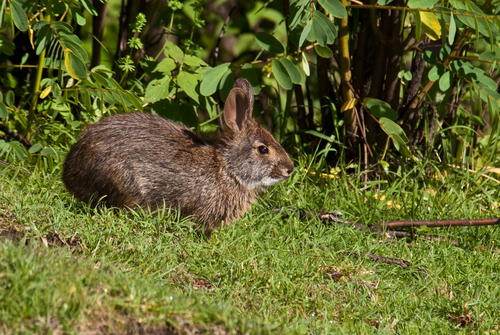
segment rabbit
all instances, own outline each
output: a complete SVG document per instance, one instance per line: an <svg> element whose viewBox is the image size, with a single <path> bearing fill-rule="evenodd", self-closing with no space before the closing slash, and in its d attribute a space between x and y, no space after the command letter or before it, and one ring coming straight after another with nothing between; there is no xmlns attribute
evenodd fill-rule
<svg viewBox="0 0 500 335"><path fill-rule="evenodd" d="M158 116L139 112L109 116L85 128L68 154L63 166L63 181L68 191L80 200L95 205L100 202L109 207L128 208L141 207L155 209L164 206L179 210L182 217L188 217L208 234L222 223L229 225L246 212L257 199L258 195L269 186L288 178L294 169L294 164L285 151L269 132L259 125L252 117L254 96L251 84L245 79L237 79L225 102L224 121L228 125L221 137L211 139L202 137L188 128Z"/></svg>

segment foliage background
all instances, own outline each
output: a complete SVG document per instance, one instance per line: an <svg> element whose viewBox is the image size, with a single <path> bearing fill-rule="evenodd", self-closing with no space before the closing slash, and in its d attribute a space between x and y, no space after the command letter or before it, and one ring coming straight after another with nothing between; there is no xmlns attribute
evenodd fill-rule
<svg viewBox="0 0 500 335"><path fill-rule="evenodd" d="M46 168L61 157L86 123L96 121L104 115L135 109L156 113L205 131L212 131L221 126L218 115L235 78L242 76L250 80L258 97L255 112L295 154L319 153L318 170L340 160L362 164L363 168L383 172L405 160L412 164L420 164L427 156L443 163L493 171L497 165L498 101L498 5L494 2L451 1L443 4L434 0L380 1L376 4L342 3L337 0L257 1L93 1L25 1L3 1L1 42L1 100L2 138L0 149L5 162L28 160Z"/></svg>
<svg viewBox="0 0 500 335"><path fill-rule="evenodd" d="M379 0L365 3L333 0L261 1L174 1L2 0L0 12L0 141L1 169L0 224L14 242L1 243L0 258L0 304L0 320L4 327L34 332L85 331L84 325L103 331L94 320L113 320L116 329L160 324L169 315L167 327L182 329L184 317L194 323L223 325L225 330L257 333L352 332L409 333L498 332L498 231L488 226L454 231L424 228L410 231L416 237L396 241L341 225L326 225L319 220L265 210L278 205L319 210L341 209L349 222L369 223L399 219L436 219L498 216L498 80L498 2L492 1ZM201 131L215 131L221 127L220 114L226 96L236 77L245 77L252 83L256 97L255 116L272 130L300 166L292 178L265 195L260 204L237 224L214 234L210 241L203 241L186 221L153 213L131 213L95 210L76 202L64 191L58 176L64 156L85 125L107 115L137 109L165 116ZM413 264L409 270L357 258L345 250L405 258ZM423 276L418 267L426 266L427 276Z"/></svg>

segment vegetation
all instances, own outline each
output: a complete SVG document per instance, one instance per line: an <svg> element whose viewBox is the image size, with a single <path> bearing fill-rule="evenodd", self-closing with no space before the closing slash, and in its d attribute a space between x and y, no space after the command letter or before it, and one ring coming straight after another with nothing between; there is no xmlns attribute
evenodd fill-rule
<svg viewBox="0 0 500 335"><path fill-rule="evenodd" d="M312 179L310 175L299 171L264 195L259 204L233 226L221 228L208 240L193 230L191 224L166 212L146 213L93 209L75 200L64 191L59 176L37 173L28 177L4 168L1 179L0 218L3 239L0 248L0 321L2 333L106 333L121 333L142 329L147 332L177 330L183 333L196 330L208 333L297 334L312 333L471 333L498 332L499 306L499 230L492 227L424 228L414 231L418 236L430 235L443 241L426 240L422 237L394 239L376 235L349 225L326 223L317 218L301 219L297 211L275 213L269 209L278 206L341 211L343 220L368 224L399 219L431 219L498 216L498 187L478 187L473 176L459 173L443 179L430 179L422 192L415 191L413 181L420 174L414 171L390 185L381 179L365 187L357 175L333 179ZM402 259L412 264L407 268L358 256L349 251ZM464 189L467 183L477 186Z"/></svg>
<svg viewBox="0 0 500 335"><path fill-rule="evenodd" d="M0 185L0 330L6 333L200 332L211 333L403 333L498 332L498 229L487 227L410 229L407 237L396 239L357 227L385 221L405 219L468 219L498 216L498 144L500 127L498 81L499 5L495 1L377 0L365 4L352 0L196 1L150 0L130 1L46 0L2 0L0 10ZM61 162L82 128L106 115L138 110L161 115L207 133L222 127L220 113L230 88L238 76L250 80L256 96L255 115L272 130L298 164L293 177L268 191L250 213L230 227L223 227L208 241L194 230L191 223L166 210L153 213L93 209L72 199L60 183ZM327 221L314 214L318 211L340 212L345 223ZM384 262L379 256L396 258L400 263Z"/></svg>

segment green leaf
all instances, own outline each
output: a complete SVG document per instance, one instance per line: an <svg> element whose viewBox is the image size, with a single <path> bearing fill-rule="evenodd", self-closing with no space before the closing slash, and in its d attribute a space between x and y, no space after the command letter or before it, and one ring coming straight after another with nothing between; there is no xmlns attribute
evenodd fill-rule
<svg viewBox="0 0 500 335"><path fill-rule="evenodd" d="M259 94L261 89L260 88L259 76L258 75L252 65L248 63L245 63L242 68L240 74L241 77L245 78L249 81L252 86L254 94L255 95Z"/></svg>
<svg viewBox="0 0 500 335"><path fill-rule="evenodd" d="M326 9L332 16L343 19L343 18L347 17L347 12L345 7L337 0L318 0L318 1L322 7Z"/></svg>
<svg viewBox="0 0 500 335"><path fill-rule="evenodd" d="M274 75L280 86L281 86L286 90L290 90L293 86L292 81L286 69L283 64L279 61L273 58L272 63L272 70Z"/></svg>
<svg viewBox="0 0 500 335"><path fill-rule="evenodd" d="M207 71L203 74L200 89L200 93L205 96L209 96L215 93L217 89L219 83L222 78L229 69L230 63L225 63L218 66Z"/></svg>
<svg viewBox="0 0 500 335"><path fill-rule="evenodd" d="M397 124L393 121L387 118L383 117L380 120L381 127L392 140L397 150L405 157L412 158L412 156L409 150L405 144L408 143L408 139L402 128Z"/></svg>
<svg viewBox="0 0 500 335"><path fill-rule="evenodd" d="M312 27L312 20L308 20L308 21L302 32L300 36L299 43L299 48L301 47L309 34Z"/></svg>
<svg viewBox="0 0 500 335"><path fill-rule="evenodd" d="M453 76L452 72L448 71L444 73L439 80L439 87L443 92L448 90L451 86L451 84L453 80Z"/></svg>
<svg viewBox="0 0 500 335"><path fill-rule="evenodd" d="M68 37L68 35L65 36L61 35L60 41L65 49L70 49L76 57L77 57L84 63L88 60L88 56L85 50L76 42L72 39Z"/></svg>
<svg viewBox="0 0 500 335"><path fill-rule="evenodd" d="M312 31L314 35L315 39L321 46L325 46L327 44L328 40L328 35L323 27L322 23L316 18L318 17L313 17L312 24Z"/></svg>
<svg viewBox="0 0 500 335"><path fill-rule="evenodd" d="M327 46L325 46L315 45L314 48L316 52L320 57L328 59L333 57L333 53L331 49Z"/></svg>
<svg viewBox="0 0 500 335"><path fill-rule="evenodd" d="M298 70L292 63L289 59L285 58L280 58L279 61L285 68L290 78L294 84L300 84L301 80L300 72Z"/></svg>
<svg viewBox="0 0 500 335"><path fill-rule="evenodd" d="M6 120L8 118L8 114L9 114L7 109L4 103L2 102L0 102L0 118L4 120Z"/></svg>
<svg viewBox="0 0 500 335"><path fill-rule="evenodd" d="M24 32L28 30L29 26L28 18L25 12L21 6L17 1L12 1L11 4L11 12L13 20L15 25L19 30Z"/></svg>
<svg viewBox="0 0 500 335"><path fill-rule="evenodd" d="M172 70L174 70L177 66L176 62L171 58L167 57L166 57L158 63L158 64L153 71L154 72L161 72L166 75L170 75Z"/></svg>
<svg viewBox="0 0 500 335"><path fill-rule="evenodd" d="M388 103L384 101L378 99L372 98L365 98L363 102L370 111L376 118L380 119L384 117L394 121L398 119L398 115L396 111L394 111Z"/></svg>
<svg viewBox="0 0 500 335"><path fill-rule="evenodd" d="M30 147L29 152L29 153L33 154L41 150L44 147L39 143L38 143L34 144L34 145Z"/></svg>
<svg viewBox="0 0 500 335"><path fill-rule="evenodd" d="M310 4L310 1L308 0L299 0L301 1L300 6L295 13L295 14L292 21L289 26L289 27L290 30L294 30L296 26L300 23L302 16L304 12L305 7ZM297 2L296 5L298 5Z"/></svg>
<svg viewBox="0 0 500 335"><path fill-rule="evenodd" d="M36 35L35 43L36 47L36 55L40 55L42 51L46 49L54 39L54 35L50 26L47 21L39 21L41 22L37 22L37 24L33 25L33 29L37 28L38 29Z"/></svg>
<svg viewBox="0 0 500 335"><path fill-rule="evenodd" d="M436 65L438 66L434 66L429 72L428 75L428 79L432 81L436 81L440 79L442 75L446 72L446 69L441 65Z"/></svg>
<svg viewBox="0 0 500 335"><path fill-rule="evenodd" d="M293 64L299 73L300 77L300 82L297 84L304 84L306 81L307 77L302 67L302 57L297 58L299 59L294 58L292 55L288 55L290 56L287 56L288 60Z"/></svg>
<svg viewBox="0 0 500 335"><path fill-rule="evenodd" d="M83 13L82 12L79 7L76 7L70 6L70 10L72 14L73 17L78 25L83 26L86 24L86 20Z"/></svg>
<svg viewBox="0 0 500 335"><path fill-rule="evenodd" d="M451 45L453 45L455 38L457 30L457 28L453 12L451 12L450 19L449 27L448 42Z"/></svg>
<svg viewBox="0 0 500 335"><path fill-rule="evenodd" d="M0 35L0 52L5 54L9 56L12 56L14 53L15 47L14 43L9 40L9 39L2 35Z"/></svg>
<svg viewBox="0 0 500 335"><path fill-rule="evenodd" d="M64 53L64 57L65 59L64 63L66 67L67 72L74 78L76 79L83 80L87 78L87 73L85 65L80 58L75 55L70 49L66 49Z"/></svg>
<svg viewBox="0 0 500 335"><path fill-rule="evenodd" d="M416 40L420 40L421 38L422 24L419 12L417 11L413 14L415 21L415 36Z"/></svg>
<svg viewBox="0 0 500 335"><path fill-rule="evenodd" d="M177 82L179 85L184 91L190 97L199 104L199 96L197 92L196 93L196 88L198 84L198 82L197 78L193 74L183 71L178 74L177 78Z"/></svg>
<svg viewBox="0 0 500 335"><path fill-rule="evenodd" d="M88 12L94 16L97 16L98 14L93 5L87 0L79 0L79 1L85 8Z"/></svg>
<svg viewBox="0 0 500 335"><path fill-rule="evenodd" d="M219 90L221 99L225 102L229 93L233 87L234 85L235 79L234 75L232 71L227 71L221 80L219 86Z"/></svg>
<svg viewBox="0 0 500 335"><path fill-rule="evenodd" d="M425 8L427 9L435 7L433 6L439 1L437 0L409 0L408 3L408 7L411 8Z"/></svg>
<svg viewBox="0 0 500 335"><path fill-rule="evenodd" d="M15 100L15 96L13 91L11 90L9 90L6 94L5 98L5 102L7 106L12 106L14 104Z"/></svg>
<svg viewBox="0 0 500 335"><path fill-rule="evenodd" d="M318 11L315 10L313 13L313 18L315 18L321 24L327 35L327 44L333 44L337 35L338 34L336 29L332 22L322 13Z"/></svg>
<svg viewBox="0 0 500 335"><path fill-rule="evenodd" d="M187 65L192 67L207 66L207 65L201 58L190 55L185 55L183 62Z"/></svg>
<svg viewBox="0 0 500 335"><path fill-rule="evenodd" d="M141 101L132 93L128 91L124 91L124 93L127 97L128 99L137 110L142 111L143 109L143 107Z"/></svg>
<svg viewBox="0 0 500 335"><path fill-rule="evenodd" d="M303 70L305 75L308 76L310 75L310 69L306 54L304 51L302 54L302 59L301 66Z"/></svg>
<svg viewBox="0 0 500 335"><path fill-rule="evenodd" d="M255 35L256 42L264 49L272 53L276 54L280 54L284 52L284 48L282 44L273 36L267 33L263 32L260 32Z"/></svg>
<svg viewBox="0 0 500 335"><path fill-rule="evenodd" d="M144 96L145 102L154 103L161 100L171 98L174 93L175 88L172 84L172 78L167 76L160 79L156 79L151 81L148 85L146 89L145 98Z"/></svg>
<svg viewBox="0 0 500 335"><path fill-rule="evenodd" d="M166 39L165 44L165 49L164 54L168 57L170 57L174 59L177 63L181 63L184 57L184 52L176 45L172 42Z"/></svg>

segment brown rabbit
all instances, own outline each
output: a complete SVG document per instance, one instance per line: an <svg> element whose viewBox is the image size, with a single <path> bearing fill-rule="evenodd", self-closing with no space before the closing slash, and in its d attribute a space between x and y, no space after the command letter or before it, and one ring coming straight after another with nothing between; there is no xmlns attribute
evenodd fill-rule
<svg viewBox="0 0 500 335"><path fill-rule="evenodd" d="M78 199L95 205L99 200L107 206L132 208L138 206L155 209L164 205L180 210L181 216L190 216L209 233L222 222L229 224L247 211L256 200L259 193L272 184L288 178L295 167L285 151L269 132L264 129L252 118L253 102L253 92L250 83L244 79L238 79L226 100L224 118L228 127L221 138L213 140L205 139L187 128L158 116L142 113L123 114L107 117L95 124L87 126L69 153L64 164L63 180L68 190Z"/></svg>

